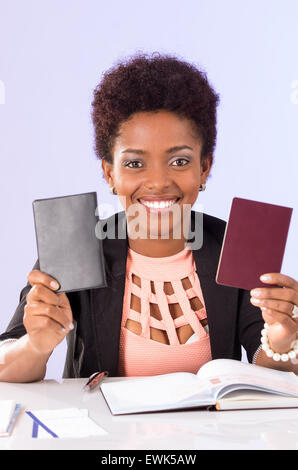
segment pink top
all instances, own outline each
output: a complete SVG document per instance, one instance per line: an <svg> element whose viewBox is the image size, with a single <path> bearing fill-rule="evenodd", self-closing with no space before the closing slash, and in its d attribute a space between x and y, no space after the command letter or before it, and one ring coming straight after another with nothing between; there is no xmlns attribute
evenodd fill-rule
<svg viewBox="0 0 298 470"><path fill-rule="evenodd" d="M128 248L125 288L120 337L118 376L143 376L156 375L174 372L189 372L196 373L201 366L212 359L211 354L208 326L203 327L200 321L207 318L203 296L193 257L192 250L186 247L178 253L172 256L157 258L144 256Z"/></svg>

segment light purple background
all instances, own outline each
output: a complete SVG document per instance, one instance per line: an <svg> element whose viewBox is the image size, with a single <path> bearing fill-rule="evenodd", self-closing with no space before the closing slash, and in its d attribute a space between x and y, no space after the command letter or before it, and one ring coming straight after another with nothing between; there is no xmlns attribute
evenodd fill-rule
<svg viewBox="0 0 298 470"><path fill-rule="evenodd" d="M218 112L218 137L213 170L205 192L198 198L205 212L227 220L232 198L237 196L294 208L283 265L282 272L298 279L298 215L297 143L298 125L298 33L297 28L298 4L297 0L251 0L247 2L236 0L151 0L147 2L133 0L104 2L99 0L0 0L0 105L1 213L0 252L2 296L1 301L0 332L4 331L18 303L20 291L27 281L26 277L37 258L32 206L33 199L97 191L101 216L108 216L106 203L113 204L113 213L123 209L117 203L117 197L110 195L93 150L93 132L90 115L90 106L93 90L101 78L101 74L117 61L139 51L172 53L203 68L222 99ZM61 378L66 347L64 341L54 352L48 364L47 378Z"/></svg>

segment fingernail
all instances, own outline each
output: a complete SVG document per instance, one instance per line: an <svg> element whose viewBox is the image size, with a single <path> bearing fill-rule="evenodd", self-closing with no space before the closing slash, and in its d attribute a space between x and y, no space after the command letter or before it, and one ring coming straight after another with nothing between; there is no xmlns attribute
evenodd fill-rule
<svg viewBox="0 0 298 470"><path fill-rule="evenodd" d="M66 331L66 329L65 328L61 328L61 330L64 334Z"/></svg>
<svg viewBox="0 0 298 470"><path fill-rule="evenodd" d="M256 296L260 296L261 295L261 291L259 290L253 290L249 293L253 296L252 297Z"/></svg>
<svg viewBox="0 0 298 470"><path fill-rule="evenodd" d="M51 287L55 289L56 289L60 286L59 285L56 281L51 281L50 284Z"/></svg>
<svg viewBox="0 0 298 470"><path fill-rule="evenodd" d="M74 327L73 323L70 323L68 326L68 327L71 331Z"/></svg>
<svg viewBox="0 0 298 470"><path fill-rule="evenodd" d="M258 299L252 297L251 300L251 302L256 303L260 303L261 301L262 300Z"/></svg>
<svg viewBox="0 0 298 470"><path fill-rule="evenodd" d="M267 275L262 275L261 277L260 275L260 280L264 281L272 279L271 278L271 276Z"/></svg>

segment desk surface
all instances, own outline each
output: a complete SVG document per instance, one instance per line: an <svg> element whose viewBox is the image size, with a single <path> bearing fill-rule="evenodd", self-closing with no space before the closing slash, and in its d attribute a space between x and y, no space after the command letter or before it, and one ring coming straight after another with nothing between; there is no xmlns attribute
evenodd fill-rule
<svg viewBox="0 0 298 470"><path fill-rule="evenodd" d="M18 418L12 434L9 438L0 438L0 449L57 449L138 450L169 449L173 450L230 449L282 449L293 450L298 449L298 409L250 410L214 412L197 410L118 416L112 415L100 391L96 389L91 392L81 390L86 379L65 379L60 382L52 380L46 380L36 383L26 384L0 383L0 399L15 399L23 405L21 414ZM91 418L108 433L103 436L76 439L35 439L31 437L32 429L32 421L24 411L32 409L54 409L71 407L87 408Z"/></svg>

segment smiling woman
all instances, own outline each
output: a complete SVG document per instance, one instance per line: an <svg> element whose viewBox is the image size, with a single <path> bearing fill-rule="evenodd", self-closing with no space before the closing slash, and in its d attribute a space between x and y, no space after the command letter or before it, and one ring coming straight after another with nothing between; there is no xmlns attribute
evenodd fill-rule
<svg viewBox="0 0 298 470"><path fill-rule="evenodd" d="M150 58L140 53L125 63L118 64L105 73L103 80L94 91L93 110L92 114L95 132L95 153L102 162L103 173L106 180L118 195L121 203L126 210L128 230L132 230L135 212L141 215L138 220L139 237L130 237L129 246L137 252L155 257L168 256L176 253L184 247L186 237L174 238L175 228L187 225L191 208L197 199L199 190L204 188L211 168L216 140L216 107L220 99L208 82L206 75L195 66L168 55L154 55ZM166 207L169 200L174 203L170 210ZM137 203L144 205L147 211L141 211Z"/></svg>
<svg viewBox="0 0 298 470"><path fill-rule="evenodd" d="M153 375L180 371L195 372L210 359L224 358L241 360L241 345L245 348L248 360L262 366L298 372L296 358L297 348L296 337L297 325L298 285L297 281L280 273L268 273L264 283L276 284L283 288L261 288L251 292L216 284L215 277L226 226L226 222L213 216L191 210L201 190L205 189L213 162L216 139L216 110L219 99L203 72L197 67L173 56L137 54L107 71L94 91L92 113L95 135L95 155L100 160L105 180L119 198L124 210L105 221L114 225L116 230L103 239L107 287L56 294L50 283L53 279L39 270L39 259L28 276L28 283L21 291L19 304L6 332L0 335L0 340L8 340L1 347L3 362L0 366L0 380L22 382L44 378L48 357L66 335L68 346L64 377L86 377L96 371L107 371L112 376ZM203 240L199 247L192 244L190 234Z"/></svg>
<svg viewBox="0 0 298 470"><path fill-rule="evenodd" d="M129 247L140 253L154 257L167 256L176 253L184 248L185 237L174 238L174 228L186 222L183 218L183 212L187 207L191 208L196 201L201 183L205 184L211 167L212 157L206 158L201 162L202 139L194 135L191 123L188 119L179 117L175 113L164 110L156 112L138 112L127 121L121 124L113 146L113 165L102 159L102 166L106 180L114 187L127 213L128 228L131 232L134 221L134 212L139 211L139 237L129 237ZM145 207L144 212L140 210L139 203ZM130 145L134 143L134 151Z"/></svg>

